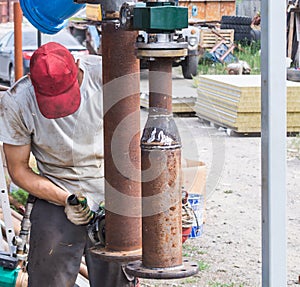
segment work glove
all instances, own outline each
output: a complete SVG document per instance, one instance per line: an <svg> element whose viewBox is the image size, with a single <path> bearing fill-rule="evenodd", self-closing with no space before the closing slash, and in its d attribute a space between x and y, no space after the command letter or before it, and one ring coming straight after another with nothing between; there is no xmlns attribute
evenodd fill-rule
<svg viewBox="0 0 300 287"><path fill-rule="evenodd" d="M80 195L71 194L66 200L66 204L64 210L68 219L69 220L76 225L87 225L93 218L94 214L90 209L84 196Z"/></svg>

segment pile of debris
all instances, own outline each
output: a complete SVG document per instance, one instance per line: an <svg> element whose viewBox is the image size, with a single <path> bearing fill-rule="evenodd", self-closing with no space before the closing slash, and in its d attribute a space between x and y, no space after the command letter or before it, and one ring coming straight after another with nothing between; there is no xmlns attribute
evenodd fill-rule
<svg viewBox="0 0 300 287"><path fill-rule="evenodd" d="M215 29L211 29L211 33L215 34L217 36L219 41L209 50L205 57L209 58L212 61L216 63L221 63L225 65L227 70L228 74L232 75L251 74L251 67L246 61L242 61L237 58L234 54L234 50L238 47L233 41L226 38Z"/></svg>

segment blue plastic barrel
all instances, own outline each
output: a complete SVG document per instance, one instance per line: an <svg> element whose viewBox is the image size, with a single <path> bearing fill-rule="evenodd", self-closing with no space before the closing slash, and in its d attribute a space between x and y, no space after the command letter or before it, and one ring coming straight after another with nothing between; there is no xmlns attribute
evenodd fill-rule
<svg viewBox="0 0 300 287"><path fill-rule="evenodd" d="M85 4L77 4L72 1L74 0L54 0L50 1L32 0L20 0L20 5L24 15L29 21L33 26L43 33L50 34L54 34L58 32L66 26L69 18L75 14L80 10L85 7Z"/></svg>

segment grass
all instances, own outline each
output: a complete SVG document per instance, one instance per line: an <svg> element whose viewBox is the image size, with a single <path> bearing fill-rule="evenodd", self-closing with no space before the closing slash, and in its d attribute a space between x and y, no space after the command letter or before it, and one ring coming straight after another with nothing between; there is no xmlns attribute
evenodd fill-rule
<svg viewBox="0 0 300 287"><path fill-rule="evenodd" d="M183 256L186 257L191 257L197 255L201 255L206 254L206 252L200 249L196 246L192 246L187 244L183 244Z"/></svg>
<svg viewBox="0 0 300 287"><path fill-rule="evenodd" d="M239 48L235 54L235 55L239 60L244 61L245 61L250 65L251 69L251 74L260 74L261 70L260 69L260 46L261 48L260 42L253 42L249 45L246 45L238 44L238 48Z"/></svg>
<svg viewBox="0 0 300 287"><path fill-rule="evenodd" d="M210 282L209 285L209 287L242 287L245 285L243 284L227 283L211 282Z"/></svg>
<svg viewBox="0 0 300 287"><path fill-rule="evenodd" d="M199 271L203 271L208 269L209 268L209 264L205 263L207 262L201 261L196 262L198 263L198 265Z"/></svg>
<svg viewBox="0 0 300 287"><path fill-rule="evenodd" d="M260 42L252 42L248 45L241 43L237 43L235 49L233 53L238 60L247 62L251 68L251 74L260 74ZM199 62L198 69L198 75L209 75L228 74L226 68L226 64L219 63L213 62L211 56L209 52L205 52Z"/></svg>
<svg viewBox="0 0 300 287"><path fill-rule="evenodd" d="M182 286L183 286L187 284L193 284L198 283L198 278L193 277L189 277L183 280L182 281L180 284Z"/></svg>

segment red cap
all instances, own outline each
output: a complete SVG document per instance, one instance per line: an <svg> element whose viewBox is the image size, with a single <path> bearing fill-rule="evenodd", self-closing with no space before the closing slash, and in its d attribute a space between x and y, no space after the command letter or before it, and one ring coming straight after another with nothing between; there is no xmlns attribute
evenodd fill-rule
<svg viewBox="0 0 300 287"><path fill-rule="evenodd" d="M79 84L77 79L78 69L73 57L69 51L63 46L54 42L50 42L38 48L33 54L30 61L30 75L35 92L38 105L41 112L47 119L52 119L64 117L74 113L79 108L81 97Z"/></svg>

